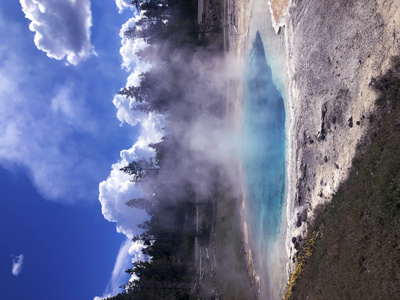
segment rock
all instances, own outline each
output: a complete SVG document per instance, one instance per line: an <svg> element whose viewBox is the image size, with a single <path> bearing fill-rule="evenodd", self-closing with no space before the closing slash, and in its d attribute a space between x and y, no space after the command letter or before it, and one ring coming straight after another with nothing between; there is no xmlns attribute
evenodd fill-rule
<svg viewBox="0 0 400 300"><path fill-rule="evenodd" d="M297 214L297 219L296 226L299 227L302 225L302 219L300 214Z"/></svg>
<svg viewBox="0 0 400 300"><path fill-rule="evenodd" d="M348 120L348 124L351 129L353 126L353 120L352 115Z"/></svg>
<svg viewBox="0 0 400 300"><path fill-rule="evenodd" d="M322 105L321 111L322 117L321 115L322 122L325 118L325 117L327 110L327 103L325 103Z"/></svg>
<svg viewBox="0 0 400 300"><path fill-rule="evenodd" d="M307 172L306 174L307 170L307 164L302 163L300 166L301 177L302 179L306 178Z"/></svg>
<svg viewBox="0 0 400 300"><path fill-rule="evenodd" d="M327 163L328 159L326 155L324 158L324 162Z"/></svg>
<svg viewBox="0 0 400 300"><path fill-rule="evenodd" d="M325 140L326 134L326 132L324 128L324 122L321 127L321 131L319 131L317 137L318 141L322 141Z"/></svg>
<svg viewBox="0 0 400 300"><path fill-rule="evenodd" d="M377 80L375 78L371 78L368 84L368 86L370 86L371 87L376 85L377 84Z"/></svg>
<svg viewBox="0 0 400 300"><path fill-rule="evenodd" d="M311 138L312 137L306 134L308 133L304 132L303 135L303 143L305 146L308 142L308 144L313 144L314 142L315 141Z"/></svg>
<svg viewBox="0 0 400 300"><path fill-rule="evenodd" d="M355 123L359 126L360 125L360 121L358 121Z"/></svg>
<svg viewBox="0 0 400 300"><path fill-rule="evenodd" d="M292 237L292 243L294 243L298 240L297 239L296 237Z"/></svg>
<svg viewBox="0 0 400 300"><path fill-rule="evenodd" d="M300 206L302 199L300 195L297 196L297 201Z"/></svg>
<svg viewBox="0 0 400 300"><path fill-rule="evenodd" d="M300 246L300 245L297 241L294 245L294 249L297 250L299 250Z"/></svg>

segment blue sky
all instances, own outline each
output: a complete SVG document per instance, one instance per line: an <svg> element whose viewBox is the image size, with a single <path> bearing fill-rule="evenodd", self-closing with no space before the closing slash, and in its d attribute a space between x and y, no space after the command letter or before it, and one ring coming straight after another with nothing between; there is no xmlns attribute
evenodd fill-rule
<svg viewBox="0 0 400 300"><path fill-rule="evenodd" d="M67 299L82 300L116 293L118 284L126 282L127 278L120 278L119 274L130 264L130 258L140 255L140 246L131 244L129 240L136 231L136 225L147 218L143 213L127 208L125 202L141 192L118 169L132 160L153 155L147 145L160 139L165 121L163 117L155 114L145 115L131 110L133 100L115 95L121 87L138 83L138 75L149 67L135 56L135 50L145 46L142 41L126 40L119 31L134 24L134 13L128 6L130 1L118 0L93 1L87 0L22 0L18 1L0 1L0 179L1 191L0 230L2 241L0 248L0 298L5 300L18 299Z"/></svg>
<svg viewBox="0 0 400 300"><path fill-rule="evenodd" d="M0 174L0 186L2 193L2 210L0 210L0 233L2 240L0 251L0 287L1 299L7 300L30 299L92 299L96 295L102 295L108 283L121 242L126 238L117 234L112 224L107 224L99 211L98 205L74 206L70 205L66 206L52 201L45 201L32 185L30 180L21 169L13 174L1 169ZM21 254L24 258L20 273L16 277L12 273L12 257Z"/></svg>

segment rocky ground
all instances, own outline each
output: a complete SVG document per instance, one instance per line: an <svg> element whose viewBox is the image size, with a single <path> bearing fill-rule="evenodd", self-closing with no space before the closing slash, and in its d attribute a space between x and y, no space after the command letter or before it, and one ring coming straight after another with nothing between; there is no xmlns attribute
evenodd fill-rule
<svg viewBox="0 0 400 300"><path fill-rule="evenodd" d="M289 94L289 113L291 121L289 139L289 170L288 213L289 225L288 244L292 261L296 251L291 237L305 236L308 225L312 222L314 211L318 204L329 201L341 182L347 177L357 144L364 133L370 113L374 111L375 94L369 85L373 82L372 78L380 75L386 71L391 56L400 53L400 2L386 0L368 1L363 0L347 1L311 0L309 1L292 1L285 22L286 29L287 59L290 85Z"/></svg>

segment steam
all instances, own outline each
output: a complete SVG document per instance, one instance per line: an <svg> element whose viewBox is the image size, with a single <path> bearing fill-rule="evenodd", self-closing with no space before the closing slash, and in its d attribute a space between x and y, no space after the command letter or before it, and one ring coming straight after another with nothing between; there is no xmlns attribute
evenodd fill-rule
<svg viewBox="0 0 400 300"><path fill-rule="evenodd" d="M192 49L171 47L167 42L149 49L142 39L129 40L123 33L134 25L139 18L134 16L121 28L122 45L120 51L122 58L122 67L129 72L126 87L137 86L141 83L140 75L155 67L157 71L157 78L161 79L157 88L168 96L168 110L146 113L134 109L138 104L138 100L117 94L113 99L117 117L122 124L140 128L140 135L132 147L121 151L119 161L112 165L112 169L108 178L99 185L99 197L104 217L108 220L116 223L117 231L126 235L129 240L141 230L136 226L149 218L144 211L126 206L128 200L142 197L150 192L152 185L151 181L141 185L131 182L129 176L119 170L130 162L153 158L156 152L148 145L160 142L165 135L169 138L165 145L168 149L162 168L169 174L162 177L163 200L173 203L184 197L186 184L191 184L200 197L209 197L215 189L216 173L218 173L219 180L236 193L241 185L237 167L241 143L240 120L233 112L231 104L240 100L240 94L231 93L235 99L226 99L228 89L235 90L242 86L243 62L236 57L226 55L213 49L194 51ZM130 243L130 252L137 260L141 248L140 244ZM145 48L147 56L153 58L151 63L144 60L135 53ZM165 49L175 49L169 52ZM154 61L159 62L155 66ZM168 60L168 65L164 64Z"/></svg>
<svg viewBox="0 0 400 300"><path fill-rule="evenodd" d="M225 117L224 96L229 81L239 81L241 72L234 69L239 66L221 57L207 61L193 60L189 66L186 62L186 54L174 53L174 61L182 66L180 77L189 79L183 80L172 77L167 73L160 76L166 80L160 84L167 86L181 85L187 103L176 105L172 105L170 114L145 113L132 110L137 102L133 99L120 95L115 96L113 102L117 110L117 118L123 123L140 127L140 135L134 145L129 149L122 150L120 154L121 160L113 165L109 178L100 184L100 198L103 214L107 220L117 222L117 230L129 237L139 232L135 226L145 220L142 212L125 206L126 201L143 195L141 188L130 181L130 177L119 170L130 162L139 160L143 158L148 159L154 156L154 149L147 147L151 143L160 142L162 137L167 134L166 128L171 136L178 137L180 147L173 151L175 157L168 157L173 161L178 160L175 166L180 168L174 172L174 177L164 185L177 186L181 182L190 181L202 194L207 194L210 184L207 180L212 168L218 166L230 171L225 174L232 180L235 175L231 176L232 166L237 158L237 153L240 136L234 131L230 122ZM206 81L208 85L199 85L199 81ZM129 78L133 77L135 73L131 73ZM194 117L186 120L186 116Z"/></svg>
<svg viewBox="0 0 400 300"><path fill-rule="evenodd" d="M185 48L166 53L166 49L171 49L167 42L149 49L149 56L158 61L167 60L171 62L170 66L155 66L137 55L138 51L145 49L148 45L141 39L128 39L124 33L139 20L141 16L136 16L127 21L122 27L120 33L122 45L120 51L122 58L122 67L130 72L125 87L140 86L140 75L153 68L158 68L159 87L168 92L172 90L168 113L146 113L132 109L139 103L134 99L119 94L114 97L113 102L117 110L116 114L121 123L139 127L140 135L132 148L121 151L120 160L112 166L112 170L108 179L100 183L100 199L103 214L107 220L117 223L117 230L129 237L139 232L135 226L147 218L143 212L128 207L124 204L130 199L142 196L144 192L141 187L131 182L129 176L123 173L119 169L131 162L154 157L154 149L147 147L151 143L160 142L162 137L168 134L178 140L174 145L179 147L168 152L175 153L166 159L174 163L174 176L163 184L176 191L181 182L189 182L195 186L198 192L207 194L212 183L210 175L216 167L224 170L230 182L237 176L233 167L238 157L238 146L240 142L240 135L233 129L232 120L227 120L226 115L228 110L226 95L229 84L234 83L241 87L243 63L236 58L224 56L214 51L215 55L208 55L208 50L194 52ZM168 198L174 199L173 195Z"/></svg>

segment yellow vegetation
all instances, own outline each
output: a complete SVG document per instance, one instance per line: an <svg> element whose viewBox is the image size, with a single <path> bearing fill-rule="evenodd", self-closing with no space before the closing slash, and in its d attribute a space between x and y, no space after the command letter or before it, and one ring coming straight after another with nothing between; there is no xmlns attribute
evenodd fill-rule
<svg viewBox="0 0 400 300"><path fill-rule="evenodd" d="M274 21L277 23L283 12L286 7L287 7L289 0L271 0L271 5L273 13Z"/></svg>
<svg viewBox="0 0 400 300"><path fill-rule="evenodd" d="M291 273L289 279L283 298L285 300L289 300L292 295L293 288L296 284L303 273L305 269L307 262L308 258L311 257L316 245L316 241L324 235L320 232L316 232L314 231L309 238L304 241L301 249L302 254L298 255L297 262L294 272Z"/></svg>

